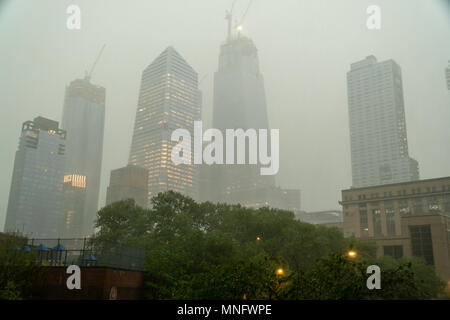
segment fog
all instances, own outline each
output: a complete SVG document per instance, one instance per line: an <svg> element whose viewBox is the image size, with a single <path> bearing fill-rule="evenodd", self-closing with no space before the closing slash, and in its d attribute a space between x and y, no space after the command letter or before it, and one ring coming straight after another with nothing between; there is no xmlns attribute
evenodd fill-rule
<svg viewBox="0 0 450 320"><path fill-rule="evenodd" d="M340 190L351 187L351 174L346 77L350 64L373 54L381 61L393 58L402 68L409 154L419 162L421 179L450 176L450 92L446 87L444 73L450 59L450 2L439 0L428 1L414 0L277 1L257 0L252 3L243 24L243 34L253 39L258 51L261 71L264 77L270 127L280 129L280 169L276 179L281 188L301 188L302 210L310 211L339 209ZM106 112L101 185L99 206L104 206L110 170L127 165L142 71L169 45L173 46L198 73L203 97L203 121L211 124L212 110L213 76L217 68L220 45L226 37L225 11L230 8L232 0L129 0L88 0L84 1L42 0L0 1L0 173L0 231L5 219L15 155L22 123L40 115L61 122L65 86L75 79L84 77L84 71L90 69L102 45L107 44L92 76L92 82L106 88ZM67 6L75 3L81 7L81 30L66 29ZM372 4L381 6L382 30L368 30L366 8ZM234 9L236 18L241 18L249 1L238 0Z"/></svg>

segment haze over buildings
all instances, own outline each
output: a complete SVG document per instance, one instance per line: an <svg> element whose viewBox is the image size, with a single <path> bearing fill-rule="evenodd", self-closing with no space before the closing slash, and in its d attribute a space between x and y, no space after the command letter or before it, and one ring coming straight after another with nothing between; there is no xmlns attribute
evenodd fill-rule
<svg viewBox="0 0 450 320"><path fill-rule="evenodd" d="M81 175L85 177L85 192L82 219L82 228L81 232L78 236L87 236L93 233L94 229L94 225L98 208L102 162L105 115L105 88L92 84L88 75L83 79L79 79L72 81L66 89L63 109L62 126L67 132L65 175ZM76 216L81 215L77 211ZM77 208L81 209L81 205Z"/></svg>
<svg viewBox="0 0 450 320"><path fill-rule="evenodd" d="M225 42L221 45L217 71L214 74L213 128L220 130L225 138L227 129L265 129L270 132L263 75L260 70L257 48L251 39L238 31L231 31L231 23L232 17L228 14L228 34ZM261 164L249 164L250 144L256 145L258 141L252 141L251 135L245 135L245 141L246 147L245 164L236 164L238 150L237 143L234 144L234 154L233 164L222 164L214 165L210 168L203 168L210 177L202 191L203 200L239 204L256 208L264 206L269 206L283 209L300 210L300 190L283 190L275 185L275 175L261 175ZM269 135L267 150L271 150L271 143ZM222 153L226 154L225 142ZM237 141L239 138L232 137Z"/></svg>
<svg viewBox="0 0 450 320"><path fill-rule="evenodd" d="M449 62L449 66L447 67L445 73L446 71L446 75L447 87L449 91L450 89L450 60Z"/></svg>
<svg viewBox="0 0 450 320"><path fill-rule="evenodd" d="M419 162L421 179L448 176L450 172L449 126L450 112L449 93L443 71L450 57L450 13L448 1L382 0L378 2L382 10L382 26L380 30L368 30L366 26L368 2L359 0L339 1L287 1L254 1L243 25L243 31L257 46L261 72L264 76L267 111L270 127L280 129L280 170L275 182L284 189L302 189L302 208L307 211L337 209L341 189L352 185L349 138L348 107L345 75L350 64L372 54L381 61L392 59L401 65L408 134L409 154ZM221 42L225 33L224 14L232 2L227 0L165 1L133 1L124 5L123 1L77 1L82 13L82 29L70 31L66 27L68 1L44 2L32 6L30 1L3 1L0 7L0 37L2 44L0 86L2 90L0 97L0 167L5 176L0 185L0 229L5 221L18 135L23 122L38 115L61 120L64 87L83 75L104 42L107 46L92 81L102 85L108 91L99 206L104 206L110 171L128 163L142 69L167 46L173 45L199 75L199 86L203 94L202 116L206 126L212 126L214 79ZM236 20L240 20L246 8L246 1L238 1L234 11Z"/></svg>

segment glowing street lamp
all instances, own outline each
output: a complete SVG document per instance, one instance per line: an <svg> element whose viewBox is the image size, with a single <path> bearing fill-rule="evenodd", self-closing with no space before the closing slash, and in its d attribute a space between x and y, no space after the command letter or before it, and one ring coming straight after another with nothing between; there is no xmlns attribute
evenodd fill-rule
<svg viewBox="0 0 450 320"><path fill-rule="evenodd" d="M257 241L260 241L261 239L260 235L259 237L258 235L256 238Z"/></svg>
<svg viewBox="0 0 450 320"><path fill-rule="evenodd" d="M347 252L347 255L351 258L355 258L357 256L357 252L353 250L351 250Z"/></svg>
<svg viewBox="0 0 450 320"><path fill-rule="evenodd" d="M279 275L283 275L284 274L284 270L282 268L278 268L276 271L276 274Z"/></svg>

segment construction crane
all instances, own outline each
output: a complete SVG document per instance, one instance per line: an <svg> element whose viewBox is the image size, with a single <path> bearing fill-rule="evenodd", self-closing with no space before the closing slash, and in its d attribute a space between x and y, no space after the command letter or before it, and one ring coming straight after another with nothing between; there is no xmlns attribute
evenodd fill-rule
<svg viewBox="0 0 450 320"><path fill-rule="evenodd" d="M239 23L237 24L236 29L238 32L242 31L242 26L246 16L247 16L247 14L252 4L253 0L250 0L244 13Z"/></svg>
<svg viewBox="0 0 450 320"><path fill-rule="evenodd" d="M92 74L101 56L106 45L107 44L104 44L101 49L94 63L89 72L86 72L85 79L88 81L90 81Z"/></svg>
<svg viewBox="0 0 450 320"><path fill-rule="evenodd" d="M233 10L237 0L233 0L231 8L228 12L227 10L225 19L228 21L228 38L226 39L230 40L231 36L232 28L232 22ZM254 0L250 0L244 13L242 17L239 22L235 25L235 28L238 33L243 30L242 29L242 25L249 10L253 1Z"/></svg>
<svg viewBox="0 0 450 320"><path fill-rule="evenodd" d="M230 40L231 36L232 17L234 6L237 1L238 0L234 0L232 3L231 10L226 12L226 16L225 18L228 22L228 26L227 39Z"/></svg>

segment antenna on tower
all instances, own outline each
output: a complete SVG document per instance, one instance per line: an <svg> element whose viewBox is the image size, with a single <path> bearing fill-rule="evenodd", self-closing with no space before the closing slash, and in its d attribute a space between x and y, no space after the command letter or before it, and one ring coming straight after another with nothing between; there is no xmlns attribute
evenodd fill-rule
<svg viewBox="0 0 450 320"><path fill-rule="evenodd" d="M101 56L106 45L107 44L104 44L101 49L94 63L89 72L86 72L85 79L89 81L90 81L92 74Z"/></svg>

